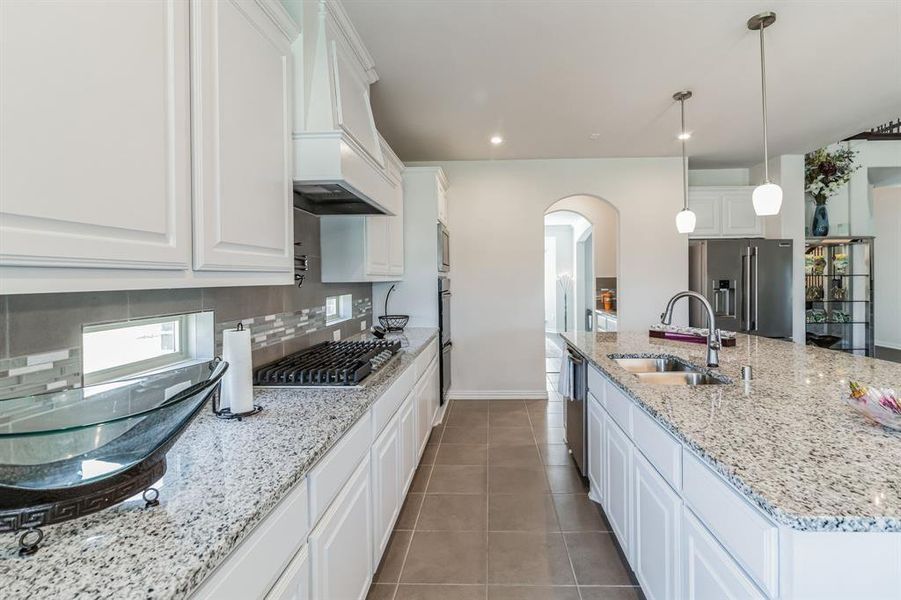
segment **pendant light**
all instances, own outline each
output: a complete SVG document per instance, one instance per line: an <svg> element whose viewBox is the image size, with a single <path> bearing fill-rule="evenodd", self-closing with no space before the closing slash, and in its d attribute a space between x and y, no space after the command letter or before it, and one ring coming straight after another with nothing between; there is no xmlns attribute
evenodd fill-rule
<svg viewBox="0 0 901 600"><path fill-rule="evenodd" d="M684 90L673 95L673 99L680 102L681 120L681 128L678 138L681 142L682 160L682 177L683 209L676 216L676 226L679 233L690 233L694 232L696 224L696 214L687 207L687 161L685 144L690 135L685 127L685 118L684 101L692 97L692 91Z"/></svg>
<svg viewBox="0 0 901 600"><path fill-rule="evenodd" d="M762 106L764 161L764 183L756 187L752 194L752 201L755 212L758 216L767 216L779 214L782 204L783 192L780 186L769 181L768 173L767 107L766 96L765 47L764 29L775 22L777 15L773 12L764 12L750 18L747 23L748 30L759 31L760 47Z"/></svg>

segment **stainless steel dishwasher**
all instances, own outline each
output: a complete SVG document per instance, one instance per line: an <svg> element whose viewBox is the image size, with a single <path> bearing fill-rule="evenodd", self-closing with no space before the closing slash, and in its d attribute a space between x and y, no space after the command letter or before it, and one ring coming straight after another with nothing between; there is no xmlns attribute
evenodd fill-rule
<svg viewBox="0 0 901 600"><path fill-rule="evenodd" d="M564 368L568 370L568 384L565 390L564 405L566 428L566 441L571 454L581 475L586 477L586 428L587 372L585 358L567 345L567 349Z"/></svg>

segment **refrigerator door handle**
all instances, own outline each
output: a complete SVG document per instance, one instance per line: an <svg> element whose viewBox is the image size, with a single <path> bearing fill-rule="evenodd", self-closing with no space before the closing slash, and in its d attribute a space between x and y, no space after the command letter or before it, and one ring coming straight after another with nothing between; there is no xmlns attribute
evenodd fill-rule
<svg viewBox="0 0 901 600"><path fill-rule="evenodd" d="M742 296L741 303L741 326L743 330L751 330L751 310L750 303L751 281L751 258L749 254L743 252L742 257L742 281L741 292Z"/></svg>
<svg viewBox="0 0 901 600"><path fill-rule="evenodd" d="M758 261L759 255L755 246L751 259L752 263L752 274L751 283L753 291L753 320L748 330L756 331L758 326L758 311L759 313L758 292L759 283L758 274Z"/></svg>

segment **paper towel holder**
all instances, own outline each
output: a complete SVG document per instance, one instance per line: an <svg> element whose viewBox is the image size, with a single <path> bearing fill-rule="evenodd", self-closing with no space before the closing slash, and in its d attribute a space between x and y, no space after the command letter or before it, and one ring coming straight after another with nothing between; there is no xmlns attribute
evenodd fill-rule
<svg viewBox="0 0 901 600"><path fill-rule="evenodd" d="M240 421L245 417L257 414L263 410L262 406L254 404L251 411L240 413L234 413L227 407L221 407L221 398L222 394L215 394L211 403L212 411L217 418L228 420L236 420ZM244 329L243 323L239 322L235 329L242 332ZM211 367L223 359L217 356L211 364Z"/></svg>

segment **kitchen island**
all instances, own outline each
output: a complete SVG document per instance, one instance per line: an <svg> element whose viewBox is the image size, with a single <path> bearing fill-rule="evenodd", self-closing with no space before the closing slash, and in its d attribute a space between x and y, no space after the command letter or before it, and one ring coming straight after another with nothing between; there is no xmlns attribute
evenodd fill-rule
<svg viewBox="0 0 901 600"><path fill-rule="evenodd" d="M255 402L265 409L259 414L239 422L218 420L208 409L195 419L167 455L168 471L155 486L160 492L160 505L146 508L140 496L92 515L45 528L46 538L36 555L20 558L15 535L6 534L0 547L0 597L9 600L24 598L116 598L171 599L188 597L208 579L216 579L218 567L300 486L326 455L369 416L371 408L393 389L398 381L415 381L413 374L425 372L424 360L437 353L435 328L408 328L401 337L402 349L398 356L356 388L279 388L255 389ZM262 576L259 572L244 573L244 580ZM213 595L217 597L241 597L236 588L231 596ZM365 453L368 457L370 439L366 439Z"/></svg>
<svg viewBox="0 0 901 600"><path fill-rule="evenodd" d="M614 358L676 356L704 369L706 345L652 339L641 333L564 333L566 343L589 361L589 409L599 406L601 427L595 426L589 413L589 472L594 457L598 482L591 495L609 512L621 509L618 537L648 597L704 597L698 590L710 589L698 572L703 562L696 557L700 542L688 535L699 521L738 565L737 575L750 575L754 588L719 586L722 593L756 594L776 598L901 598L901 435L875 426L841 402L850 380L901 390L901 367L893 363L763 338L738 335L737 346L720 350L720 367L712 371L731 380L721 385L680 386L645 383L619 365ZM641 517L655 511L646 501L648 475L661 477L661 493L653 497L659 508L665 496L675 507L661 523L677 541L667 539L669 569L662 573L641 564L649 555L648 542L658 542L642 525ZM754 380L741 381L741 366L752 366ZM610 457L622 457L626 475Z"/></svg>

